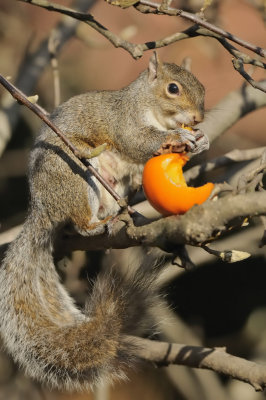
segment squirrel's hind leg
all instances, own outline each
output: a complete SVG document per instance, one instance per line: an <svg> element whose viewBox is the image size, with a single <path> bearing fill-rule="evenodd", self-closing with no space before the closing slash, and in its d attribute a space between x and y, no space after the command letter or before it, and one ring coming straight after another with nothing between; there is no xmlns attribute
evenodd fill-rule
<svg viewBox="0 0 266 400"><path fill-rule="evenodd" d="M74 225L76 231L83 236L93 236L102 234L106 232L107 230L107 224L110 219L114 217L108 216L102 220L100 220L96 217L90 218L87 218L86 222L84 219L80 220L81 219L76 219L76 220L72 218L72 221Z"/></svg>

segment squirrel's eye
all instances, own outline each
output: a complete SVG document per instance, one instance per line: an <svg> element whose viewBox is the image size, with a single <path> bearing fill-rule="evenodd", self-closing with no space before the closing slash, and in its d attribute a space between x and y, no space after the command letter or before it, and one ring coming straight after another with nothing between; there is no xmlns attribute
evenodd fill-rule
<svg viewBox="0 0 266 400"><path fill-rule="evenodd" d="M171 94L179 94L179 89L176 83L170 83L167 88L168 92Z"/></svg>

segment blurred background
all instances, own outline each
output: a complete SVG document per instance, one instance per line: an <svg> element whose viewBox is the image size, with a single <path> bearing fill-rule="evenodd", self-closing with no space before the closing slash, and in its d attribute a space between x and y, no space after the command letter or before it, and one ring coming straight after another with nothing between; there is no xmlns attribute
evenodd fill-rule
<svg viewBox="0 0 266 400"><path fill-rule="evenodd" d="M222 249L233 247L251 252L252 257L236 264L219 263L214 257L198 249L189 248L189 253L197 269L187 272L169 263L161 282L161 289L170 307L160 311L164 324L160 337L165 340L208 346L226 346L231 354L266 363L266 277L265 248L257 248L263 229L258 219L248 227L232 233L216 245ZM249 385L217 376L212 372L193 370L183 367L175 367L156 369L152 366L131 373L129 381L110 388L106 385L92 394L67 394L43 389L23 375L4 352L0 354L0 399L126 399L229 400L259 400L265 398L265 394L256 393ZM54 81L52 67L45 57L48 38L52 30L64 21L65 26L71 23L66 17L19 1L2 0L0 4L0 73L14 83L29 96L39 94L38 103L49 112L54 108ZM60 103L72 96L93 89L119 89L135 79L142 70L146 68L151 52L146 52L140 60L136 61L122 49L116 49L103 37L85 24L77 24L73 33L59 51L57 57L60 85ZM28 154L41 122L27 109L13 105L11 96L0 86L0 98L2 109L0 117L0 243L11 240L25 216L29 196L26 175ZM229 92L238 88L243 84L243 79L233 68L230 54L214 39L200 37L181 41L158 50L160 58L164 61L180 64L185 57L192 58L192 71L206 87L206 110L211 109ZM115 33L136 44L159 39L185 29L192 24L180 18L141 14L132 7L125 10L111 6L102 0L91 1L90 11L99 22ZM80 306L85 302L88 276L93 276L101 267L106 269L111 262L119 268L135 268L146 259L149 263L155 261L163 255L156 249L126 249L106 253L96 252L76 252L68 262L64 261L58 265L65 283ZM209 21L257 46L266 47L265 23L266 15L266 0L249 1L239 0L216 0L205 13ZM266 145L265 108L256 111L243 118L212 144L210 151L204 156L210 159L236 148L245 149ZM172 6L193 12L198 12L204 1L197 0L185 1L172 1ZM248 65L247 70L256 79L265 79L265 72ZM58 0L58 4L75 8L75 2ZM38 68L29 75L33 61ZM86 3L77 0L76 5Z"/></svg>

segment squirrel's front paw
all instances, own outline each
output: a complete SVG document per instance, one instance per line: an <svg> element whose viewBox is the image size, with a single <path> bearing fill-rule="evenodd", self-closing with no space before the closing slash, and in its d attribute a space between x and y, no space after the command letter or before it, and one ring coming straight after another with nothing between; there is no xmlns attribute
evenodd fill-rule
<svg viewBox="0 0 266 400"><path fill-rule="evenodd" d="M186 151L186 148L187 144L176 139L172 139L170 138L165 142L161 145L161 146L154 154L154 156L157 156L162 154L175 153L181 153Z"/></svg>
<svg viewBox="0 0 266 400"><path fill-rule="evenodd" d="M197 146L197 135L196 135L185 129L181 128L173 132L173 134L166 139L166 140L161 146L154 154L154 155L158 155L170 153L194 152Z"/></svg>
<svg viewBox="0 0 266 400"><path fill-rule="evenodd" d="M192 153L196 154L200 153L205 150L208 150L209 148L209 141L207 136L199 129L194 131L196 134L196 145Z"/></svg>
<svg viewBox="0 0 266 400"><path fill-rule="evenodd" d="M209 141L206 135L199 129L193 129L193 131L184 133L182 133L182 139L186 145L186 149L185 150L186 152L190 152L194 154L198 154L205 150L209 150ZM180 130L184 131L184 128Z"/></svg>
<svg viewBox="0 0 266 400"><path fill-rule="evenodd" d="M209 142L207 137L201 130L197 129L190 131L184 128L180 128L173 132L174 135L169 137L153 155L158 155L170 153L175 153L190 152L196 154L200 153L205 150L209 149Z"/></svg>

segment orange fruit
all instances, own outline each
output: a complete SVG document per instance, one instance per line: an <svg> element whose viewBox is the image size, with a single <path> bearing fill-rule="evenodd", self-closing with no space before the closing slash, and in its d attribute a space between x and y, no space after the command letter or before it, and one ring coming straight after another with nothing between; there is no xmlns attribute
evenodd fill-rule
<svg viewBox="0 0 266 400"><path fill-rule="evenodd" d="M187 129L185 130L193 131L193 128L192 128L188 126L187 127L184 123L181 125L182 129Z"/></svg>
<svg viewBox="0 0 266 400"><path fill-rule="evenodd" d="M196 204L202 204L209 196L214 186L214 183L208 183L202 186L196 188L187 186L183 173L182 167L186 164L188 158L186 155L177 153L170 153L153 157L145 164L143 174L143 186L146 197L155 209L165 216L173 214L183 214Z"/></svg>

